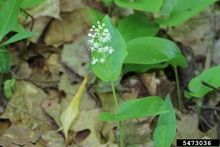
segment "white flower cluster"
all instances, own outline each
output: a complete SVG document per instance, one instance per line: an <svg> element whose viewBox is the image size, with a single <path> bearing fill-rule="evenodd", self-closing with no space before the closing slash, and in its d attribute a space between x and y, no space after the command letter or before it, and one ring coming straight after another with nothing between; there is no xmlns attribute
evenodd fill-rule
<svg viewBox="0 0 220 147"><path fill-rule="evenodd" d="M89 42L91 52L95 52L99 53L100 57L93 57L92 62L93 66L94 65L98 62L103 64L105 61L105 59L108 55L113 53L114 51L114 49L113 48L108 46L108 43L111 42L111 38L112 38L110 33L108 29L106 28L104 23L102 24L101 25L99 21L97 22L98 26L99 27L95 27L94 24L90 30L92 32L88 34L89 39L88 40L88 44Z"/></svg>

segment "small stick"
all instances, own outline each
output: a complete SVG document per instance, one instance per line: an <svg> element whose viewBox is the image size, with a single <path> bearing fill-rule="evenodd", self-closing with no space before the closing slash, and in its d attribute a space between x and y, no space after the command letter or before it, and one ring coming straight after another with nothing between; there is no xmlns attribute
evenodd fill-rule
<svg viewBox="0 0 220 147"><path fill-rule="evenodd" d="M220 92L220 90L211 85L207 83L202 80L201 82L203 85L213 89L214 90L216 90L219 94Z"/></svg>

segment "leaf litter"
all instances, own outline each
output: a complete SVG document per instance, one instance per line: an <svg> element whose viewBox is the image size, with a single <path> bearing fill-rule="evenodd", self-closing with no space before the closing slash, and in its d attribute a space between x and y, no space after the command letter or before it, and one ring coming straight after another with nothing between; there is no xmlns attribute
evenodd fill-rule
<svg viewBox="0 0 220 147"><path fill-rule="evenodd" d="M86 42L89 22L87 16L91 16L85 3L81 1L74 3L70 0L62 0L60 1L48 1L28 11L36 20L34 30L40 33L39 38L30 39L37 45L36 49L29 49L21 54L25 58L18 58L19 51L10 48L13 58L14 71L17 79L15 91L3 113L0 117L0 121L7 119L11 120L0 135L0 146L16 146L60 147L65 146L65 141L64 136L59 129L61 126L60 116L71 102L76 94L84 77L88 74L87 70L90 60L90 56L88 50L88 46ZM114 112L115 108L111 93L109 93L108 85L99 81L92 73L89 73L89 80L78 105L79 109L78 115L69 126L68 136L65 140L70 147L117 147L118 137L119 134L117 126L117 122L102 122L99 117L102 111L107 111ZM156 72L145 74L133 75L121 78L118 82L117 94L121 102L148 94L155 95L160 95L163 99L168 92L173 96L172 102L176 105L174 86L165 75L158 77ZM204 55L206 52L207 41L210 37L208 34L210 11L207 9L197 16L183 24L170 30L169 35L175 40L180 42L185 45L190 46L196 55ZM125 121L126 143L130 145L131 143L141 146L153 146L151 136L156 117L143 118ZM201 132L198 127L198 120L195 112L191 111L186 114L175 111L178 116L177 127L177 134L176 138L216 138L216 126L211 129L207 132ZM25 24L31 23L31 19L20 18L19 20ZM97 1L98 5L93 6L102 11L102 5ZM217 64L220 56L215 53L214 58ZM219 24L219 16L215 18ZM216 43L216 53L218 49L218 43ZM88 91L92 88L92 94ZM19 47L18 42L14 45ZM202 19L196 18L206 16ZM64 8L68 4L68 9ZM53 20L50 18L57 18Z"/></svg>

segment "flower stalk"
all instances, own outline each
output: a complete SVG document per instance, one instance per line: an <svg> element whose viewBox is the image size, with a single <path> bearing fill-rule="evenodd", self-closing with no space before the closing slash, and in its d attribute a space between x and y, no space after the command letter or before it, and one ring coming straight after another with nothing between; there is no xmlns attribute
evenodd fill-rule
<svg viewBox="0 0 220 147"><path fill-rule="evenodd" d="M104 23L101 24L98 20L97 24L97 27L93 25L91 29L90 28L90 33L88 34L89 40L88 38L88 42L90 46L90 50L92 54L92 60L91 62L92 66L103 66L103 70L104 70L107 72L112 89L115 105L118 114L119 113L120 113L117 96L116 95L114 84L114 81L112 77L111 70L109 69L109 65L107 61L106 63L107 57L108 57L112 55L115 51L114 48L109 45L109 44L112 40L112 37L109 30ZM124 143L123 139L124 139L122 124L122 121L119 121L120 140L120 147L124 147Z"/></svg>

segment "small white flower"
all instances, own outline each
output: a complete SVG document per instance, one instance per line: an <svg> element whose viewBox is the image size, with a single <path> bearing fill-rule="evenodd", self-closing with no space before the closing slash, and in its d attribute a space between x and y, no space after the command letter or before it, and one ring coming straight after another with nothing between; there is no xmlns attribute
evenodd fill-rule
<svg viewBox="0 0 220 147"><path fill-rule="evenodd" d="M92 64L95 65L98 60L97 58L93 57Z"/></svg>
<svg viewBox="0 0 220 147"><path fill-rule="evenodd" d="M93 46L94 48L98 48L99 46L99 45L96 41Z"/></svg>
<svg viewBox="0 0 220 147"><path fill-rule="evenodd" d="M95 49L96 48L92 47L90 49L91 52L95 51Z"/></svg>
<svg viewBox="0 0 220 147"><path fill-rule="evenodd" d="M101 58L100 61L102 64L106 61L105 60L104 58Z"/></svg>
<svg viewBox="0 0 220 147"><path fill-rule="evenodd" d="M102 24L98 21L96 26L93 25L91 29L89 30L92 32L88 33L88 42L90 46L90 51L93 52L97 52L94 57L94 55L93 54L92 65L94 65L98 62L102 64L106 61L105 58L109 55L111 55L114 51L114 49L113 48L108 46L109 44L107 43L111 42L111 35L109 29L105 27L105 25L103 22Z"/></svg>
<svg viewBox="0 0 220 147"><path fill-rule="evenodd" d="M106 45L103 49L103 52L107 52L109 49L108 45L107 47Z"/></svg>
<svg viewBox="0 0 220 147"><path fill-rule="evenodd" d="M111 47L108 51L109 54L112 54L114 51L113 47L112 49Z"/></svg>
<svg viewBox="0 0 220 147"><path fill-rule="evenodd" d="M93 44L94 42L94 40L93 39L89 39L88 42L89 44Z"/></svg>
<svg viewBox="0 0 220 147"><path fill-rule="evenodd" d="M104 29L104 33L108 33L110 31L108 29Z"/></svg>
<svg viewBox="0 0 220 147"><path fill-rule="evenodd" d="M103 52L103 48L100 47L100 49L99 47L97 52L102 53Z"/></svg>

